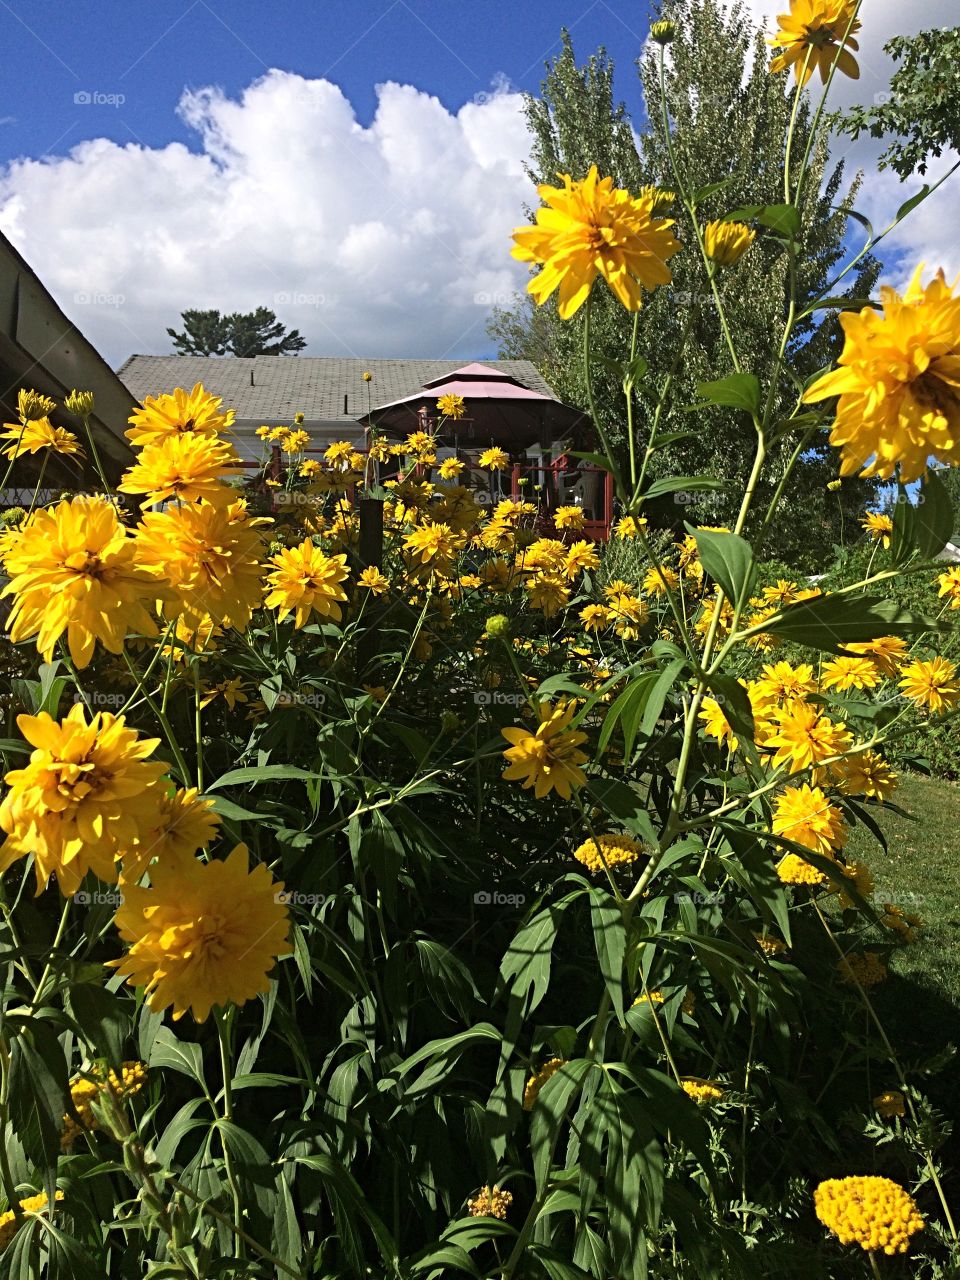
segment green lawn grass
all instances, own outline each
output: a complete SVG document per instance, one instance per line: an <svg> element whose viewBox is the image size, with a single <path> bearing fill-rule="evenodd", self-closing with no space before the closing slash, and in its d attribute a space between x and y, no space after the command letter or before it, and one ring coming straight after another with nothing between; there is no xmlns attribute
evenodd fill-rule
<svg viewBox="0 0 960 1280"><path fill-rule="evenodd" d="M960 1029L960 784L912 775L902 775L892 800L918 820L912 822L889 811L881 812L879 824L888 840L888 851L884 853L870 833L856 828L847 849L848 856L864 860L874 873L876 903L893 902L924 919L924 928L917 942L896 952L890 969L901 978L929 989L954 1006L957 1020L953 1025Z"/></svg>
<svg viewBox="0 0 960 1280"><path fill-rule="evenodd" d="M896 950L890 961L890 979L872 993L879 1014L909 1073L910 1065L930 1057L950 1043L960 1048L960 784L913 775L902 775L892 800L916 818L915 822L881 810L879 824L889 845L886 854L863 828L855 828L845 856L865 861L874 875L876 904L895 903L923 919L924 927L917 941ZM952 1158L960 1161L960 1092L956 1088L956 1060L923 1088L938 1107L955 1122Z"/></svg>

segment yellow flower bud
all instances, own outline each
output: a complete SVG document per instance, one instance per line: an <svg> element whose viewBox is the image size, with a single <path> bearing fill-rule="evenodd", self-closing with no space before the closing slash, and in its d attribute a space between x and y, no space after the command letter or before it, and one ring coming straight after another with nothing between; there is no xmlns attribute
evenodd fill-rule
<svg viewBox="0 0 960 1280"><path fill-rule="evenodd" d="M70 414L82 418L87 418L93 413L94 405L94 397L92 392L72 390L65 402L65 408Z"/></svg>

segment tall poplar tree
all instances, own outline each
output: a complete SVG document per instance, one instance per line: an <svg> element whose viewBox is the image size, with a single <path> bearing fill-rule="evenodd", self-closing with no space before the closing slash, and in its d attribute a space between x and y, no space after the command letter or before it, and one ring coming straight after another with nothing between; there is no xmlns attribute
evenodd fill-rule
<svg viewBox="0 0 960 1280"><path fill-rule="evenodd" d="M650 183L671 191L677 184L663 134L662 113L665 104L670 119L674 156L687 192L725 184L699 202L700 221L720 217L741 206L784 203L783 149L791 108L790 83L769 73L769 52L760 31L739 4L729 8L717 0L677 0L662 9L677 24L661 83L658 46L649 44L637 61L648 118L635 127L613 95L613 66L602 49L579 67L567 32L558 58L549 66L540 97L527 99L527 116L533 140L529 173L536 182L555 183L558 171L583 179L592 163L631 191ZM752 426L715 406L688 412L698 400L697 383L729 375L733 368L699 252L687 250L672 258L673 283L648 297L638 320L638 350L650 365L647 378L637 389L635 421L642 440L665 377L672 374L662 429L687 434L656 456L654 474L715 474L729 482L729 490L698 503L697 518L724 524L738 506L755 447ZM848 528L874 489L860 480L829 494L825 484L836 475L836 458L823 433L809 442L791 485L791 504L775 520L766 551L812 571L823 566L839 536L842 512ZM799 109L794 145L796 155L811 147L811 165L799 206L802 221L800 297L822 294L845 258L844 241L860 178L845 183L843 163L829 164L829 136L823 128L811 139L812 112L805 102ZM763 231L737 267L719 272L718 285L743 364L767 387L786 305L788 256L774 236ZM552 303L535 313L527 297L494 314L490 327L503 356L534 359L561 397L586 407L582 357L583 317L561 322ZM801 381L826 365L836 352L840 334L834 310L815 311L797 330L790 361ZM611 360L622 359L629 348L634 321L600 283L595 289L591 327L595 352ZM600 361L592 371L598 410L615 442L624 446L624 401L617 377ZM867 258L834 295L867 298L880 271L877 261ZM797 385L783 377L776 393L786 412L798 394ZM678 203L676 236L689 247L694 236ZM784 465L799 440L795 434L780 442L777 453ZM660 511L662 521L679 523L687 511Z"/></svg>

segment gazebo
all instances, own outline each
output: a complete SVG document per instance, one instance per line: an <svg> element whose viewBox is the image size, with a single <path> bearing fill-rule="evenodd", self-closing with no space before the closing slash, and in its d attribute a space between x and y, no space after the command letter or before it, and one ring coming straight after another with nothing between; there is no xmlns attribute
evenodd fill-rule
<svg viewBox="0 0 960 1280"><path fill-rule="evenodd" d="M445 395L462 396L466 403L466 415L460 420L446 419L442 429L443 440L460 449L477 449L497 445L515 457L533 448L546 454L554 445L588 431L590 424L588 415L549 396L531 389L504 371L475 362L425 383L419 392L371 409L363 421L391 435L403 437L426 426L435 430L439 419L436 400Z"/></svg>

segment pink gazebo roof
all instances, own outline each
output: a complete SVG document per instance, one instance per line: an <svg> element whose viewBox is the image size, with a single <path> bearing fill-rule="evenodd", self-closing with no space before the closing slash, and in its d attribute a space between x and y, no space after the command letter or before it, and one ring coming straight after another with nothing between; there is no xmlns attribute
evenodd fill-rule
<svg viewBox="0 0 960 1280"><path fill-rule="evenodd" d="M552 397L533 390L502 370L477 362L473 362L426 383L420 391L372 409L366 420L386 428L404 432L412 429L412 420L421 408L435 415L437 399L444 395L461 395L467 403L467 415L462 423L450 423L446 429L455 434L462 432L478 439L490 438L498 443L525 446L534 442L545 433L552 438L558 438L583 422L586 416L582 411L563 404Z"/></svg>

